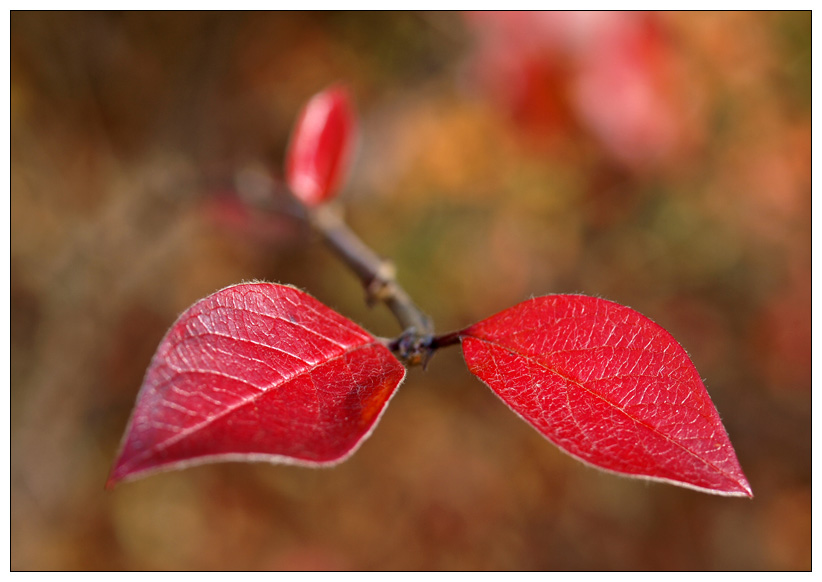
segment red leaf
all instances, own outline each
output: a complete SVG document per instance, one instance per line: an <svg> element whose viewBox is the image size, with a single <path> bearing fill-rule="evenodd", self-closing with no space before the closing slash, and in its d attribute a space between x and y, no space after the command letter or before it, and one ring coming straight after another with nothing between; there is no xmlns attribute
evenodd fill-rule
<svg viewBox="0 0 822 582"><path fill-rule="evenodd" d="M286 180L291 190L300 201L309 206L315 206L329 199L335 194L349 166L356 123L354 114L347 91L342 86L334 86L314 96L305 106L295 127L287 153L286 168Z"/></svg>
<svg viewBox="0 0 822 582"><path fill-rule="evenodd" d="M219 460L261 460L319 465L335 463L347 458L371 432L392 395L405 376L405 369L389 350L368 333L308 295L292 287L266 283L230 286L200 301L183 313L162 341L147 372L117 460L107 485L148 472Z"/></svg>
<svg viewBox="0 0 822 582"><path fill-rule="evenodd" d="M670 334L649 319L631 309L606 300L578 295L555 295L530 299L461 331L463 351L470 371L484 382L517 413L562 450L594 466L630 476L652 478L716 494L753 496L720 418L690 358Z"/></svg>

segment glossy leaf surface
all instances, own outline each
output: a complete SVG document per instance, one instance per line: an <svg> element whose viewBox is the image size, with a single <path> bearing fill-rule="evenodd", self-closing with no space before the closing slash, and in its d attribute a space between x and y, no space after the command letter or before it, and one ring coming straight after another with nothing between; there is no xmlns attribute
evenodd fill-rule
<svg viewBox="0 0 822 582"><path fill-rule="evenodd" d="M610 301L578 295L554 295L531 299L471 326L461 333L463 350L469 370L489 386L513 410L561 449L592 466L630 476L650 478L723 495L752 496L751 488L743 474L721 420L689 356L667 331L638 312Z"/></svg>
<svg viewBox="0 0 822 582"><path fill-rule="evenodd" d="M266 283L252 283L228 287L198 302L181 315L161 343L149 367L108 485L146 472L220 460L261 460L319 465L343 461L371 433L387 403L405 376L405 367L371 335L305 293L291 287Z"/></svg>
<svg viewBox="0 0 822 582"><path fill-rule="evenodd" d="M334 86L314 96L303 109L294 128L286 158L286 180L292 192L300 201L309 206L315 206L329 199L335 195L349 168L356 127L355 115L347 92L342 86Z"/></svg>

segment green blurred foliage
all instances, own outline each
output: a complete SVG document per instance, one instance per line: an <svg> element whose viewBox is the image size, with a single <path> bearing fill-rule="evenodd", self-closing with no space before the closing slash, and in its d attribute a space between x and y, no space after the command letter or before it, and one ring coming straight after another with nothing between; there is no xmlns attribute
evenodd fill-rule
<svg viewBox="0 0 822 582"><path fill-rule="evenodd" d="M743 12L510 16L448 13L94 13L12 12L11 17L11 569L199 569L790 570L811 568L811 14ZM367 309L358 283L304 227L290 217L256 207L285 205L276 186L291 124L306 98L334 81L348 82L357 101L363 133L357 163L341 200L353 229L397 266L399 280L443 332L459 328L535 294L582 292L624 302L667 327L691 354L719 410L756 496L751 502L603 475L559 453L468 374L457 350L438 352L426 372L414 368L369 441L346 463L330 470L226 463L159 475L106 492L102 488L150 357L175 316L200 297L241 280L263 279L296 285L381 336L400 331L384 308ZM633 101L615 92L583 103L585 82L610 83L612 71L585 56L611 50L654 106L630 110ZM612 128L636 132L627 156Z"/></svg>

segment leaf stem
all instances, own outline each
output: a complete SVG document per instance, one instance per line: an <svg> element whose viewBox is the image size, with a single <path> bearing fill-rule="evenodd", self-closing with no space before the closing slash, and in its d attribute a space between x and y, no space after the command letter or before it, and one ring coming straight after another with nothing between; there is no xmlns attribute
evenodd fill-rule
<svg viewBox="0 0 822 582"><path fill-rule="evenodd" d="M438 336L432 337L428 345L429 348L433 350L452 345L460 344L464 329Z"/></svg>

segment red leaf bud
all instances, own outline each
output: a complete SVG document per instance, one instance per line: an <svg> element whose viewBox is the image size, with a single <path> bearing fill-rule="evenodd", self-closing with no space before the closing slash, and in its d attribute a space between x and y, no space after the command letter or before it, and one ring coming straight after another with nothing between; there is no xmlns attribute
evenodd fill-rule
<svg viewBox="0 0 822 582"><path fill-rule="evenodd" d="M356 120L348 92L343 86L335 85L315 95L304 107L295 126L287 152L286 167L286 181L294 195L306 206L316 206L328 200L336 194L350 165L356 127Z"/></svg>

